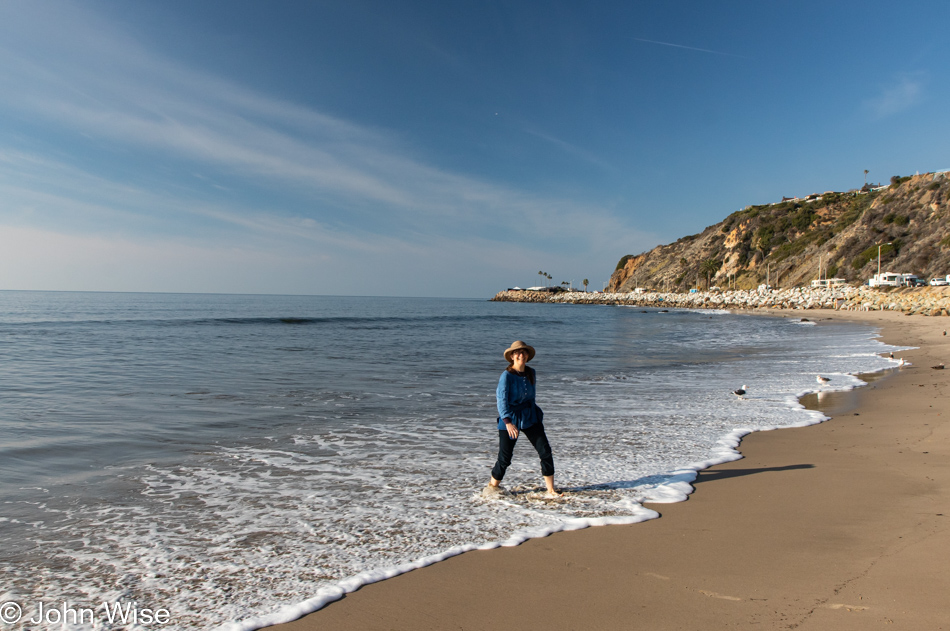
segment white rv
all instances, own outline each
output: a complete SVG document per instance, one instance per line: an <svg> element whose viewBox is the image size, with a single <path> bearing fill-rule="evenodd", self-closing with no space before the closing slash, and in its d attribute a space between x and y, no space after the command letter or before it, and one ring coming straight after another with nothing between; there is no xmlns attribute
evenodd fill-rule
<svg viewBox="0 0 950 631"><path fill-rule="evenodd" d="M884 272L879 274L875 274L868 282L868 287L899 287L903 285L903 274Z"/></svg>
<svg viewBox="0 0 950 631"><path fill-rule="evenodd" d="M824 288L841 286L846 285L846 280L842 278L833 278L829 279L824 279L811 280L811 288Z"/></svg>

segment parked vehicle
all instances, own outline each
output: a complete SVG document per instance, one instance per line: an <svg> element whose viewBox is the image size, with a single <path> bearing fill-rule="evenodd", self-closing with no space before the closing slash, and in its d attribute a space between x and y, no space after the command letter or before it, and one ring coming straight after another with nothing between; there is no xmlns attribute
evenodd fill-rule
<svg viewBox="0 0 950 631"><path fill-rule="evenodd" d="M824 279L811 280L811 288L823 288L841 286L848 284L846 280L842 278L833 278L829 279Z"/></svg>
<svg viewBox="0 0 950 631"><path fill-rule="evenodd" d="M950 279L943 277L935 277L930 280L930 286L946 286L950 285Z"/></svg>
<svg viewBox="0 0 950 631"><path fill-rule="evenodd" d="M884 272L875 275L867 282L867 286L872 287L913 287L926 285L926 281L919 279L915 274L905 273L900 273Z"/></svg>
<svg viewBox="0 0 950 631"><path fill-rule="evenodd" d="M902 286L903 279L901 274L887 272L876 274L868 281L868 287L898 287Z"/></svg>

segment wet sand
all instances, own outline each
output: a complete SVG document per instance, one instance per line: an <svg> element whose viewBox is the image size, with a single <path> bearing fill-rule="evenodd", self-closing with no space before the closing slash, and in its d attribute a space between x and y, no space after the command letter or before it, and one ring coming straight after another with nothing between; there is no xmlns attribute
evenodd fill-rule
<svg viewBox="0 0 950 631"><path fill-rule="evenodd" d="M663 630L762 629L837 630L896 629L931 630L950 628L950 370L932 370L931 365L950 362L950 318L913 316L889 312L803 312L804 316L828 326L841 319L865 321L881 328L884 342L920 349L896 354L912 363L851 394L804 402L834 417L821 425L751 434L739 446L745 458L701 472L688 502L649 506L663 515L651 522L559 533L515 547L472 552L361 589L298 621L270 628L285 631L350 629L371 630L486 629L628 629ZM785 311L775 316L802 317Z"/></svg>

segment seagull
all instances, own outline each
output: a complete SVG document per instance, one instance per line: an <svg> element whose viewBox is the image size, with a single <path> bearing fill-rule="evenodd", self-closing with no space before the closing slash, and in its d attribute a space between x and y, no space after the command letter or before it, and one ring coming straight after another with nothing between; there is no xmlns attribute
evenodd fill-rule
<svg viewBox="0 0 950 631"><path fill-rule="evenodd" d="M746 385L743 385L741 388L734 391L733 392L738 398L742 399L743 397L746 393Z"/></svg>
<svg viewBox="0 0 950 631"><path fill-rule="evenodd" d="M816 381L820 384L827 384L831 379L820 375L818 375L816 379Z"/></svg>

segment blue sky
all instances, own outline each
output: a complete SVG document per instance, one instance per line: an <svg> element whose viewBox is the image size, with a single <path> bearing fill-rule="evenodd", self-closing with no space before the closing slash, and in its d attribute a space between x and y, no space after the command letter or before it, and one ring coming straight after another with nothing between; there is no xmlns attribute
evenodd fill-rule
<svg viewBox="0 0 950 631"><path fill-rule="evenodd" d="M745 205L832 189L845 190L889 177L950 168L947 6L941 2L513 2L378 1L272 2L169 0L58 2L0 0L0 289L277 293L488 297L500 288L537 283L539 269L562 281L588 279L600 289L619 258L699 231Z"/></svg>

